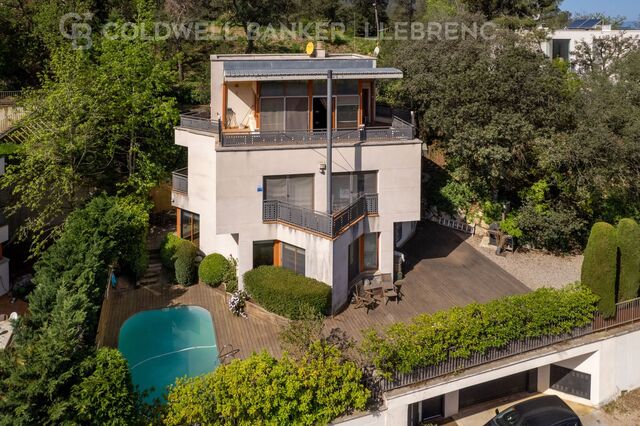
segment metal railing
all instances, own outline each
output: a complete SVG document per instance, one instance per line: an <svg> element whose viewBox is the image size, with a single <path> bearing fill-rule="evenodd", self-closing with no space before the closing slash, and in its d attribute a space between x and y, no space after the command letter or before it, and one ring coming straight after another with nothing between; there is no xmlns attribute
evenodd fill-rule
<svg viewBox="0 0 640 426"><path fill-rule="evenodd" d="M20 96L22 92L20 91L0 91L0 105L5 104L13 105L15 104L15 100Z"/></svg>
<svg viewBox="0 0 640 426"><path fill-rule="evenodd" d="M193 112L180 115L180 127L216 134L222 147L238 147L255 146L288 145L321 144L326 143L326 130L274 131L266 131L227 133L221 131L222 125L220 120L211 120L207 112ZM371 141L389 141L412 140L415 135L415 128L411 123L399 117L393 116L389 127L368 127L362 126L355 129L335 129L332 133L334 143L351 143Z"/></svg>
<svg viewBox="0 0 640 426"><path fill-rule="evenodd" d="M360 219L366 215L374 214L378 214L378 194L366 194L357 198L353 203L331 215L297 206L284 202L276 200L267 200L263 201L263 222L273 222L282 223L293 226L331 238L335 237Z"/></svg>
<svg viewBox="0 0 640 426"><path fill-rule="evenodd" d="M483 353L475 353L468 358L451 358L439 364L416 368L410 373L395 372L390 379L382 378L380 384L382 390L387 391L425 381L498 360L584 336L593 333L635 322L640 320L640 297L629 301L618 303L616 307L616 313L614 317L606 319L600 313L596 314L592 322L584 327L576 328L565 334L525 338L525 339L511 342L504 347L490 349Z"/></svg>
<svg viewBox="0 0 640 426"><path fill-rule="evenodd" d="M183 194L188 194L188 168L183 168L172 173L172 190L176 192L185 193Z"/></svg>

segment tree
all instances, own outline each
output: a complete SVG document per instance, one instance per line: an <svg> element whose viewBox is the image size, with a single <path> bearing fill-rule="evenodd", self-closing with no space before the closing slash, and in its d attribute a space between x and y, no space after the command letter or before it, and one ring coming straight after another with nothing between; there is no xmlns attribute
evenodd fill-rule
<svg viewBox="0 0 640 426"><path fill-rule="evenodd" d="M499 16L532 17L538 17L559 12L559 6L562 0L540 0L536 1L526 0L463 0L470 11L483 13L490 20Z"/></svg>
<svg viewBox="0 0 640 426"><path fill-rule="evenodd" d="M95 355L85 359L80 366L80 374L84 377L80 383L74 386L71 397L74 409L78 414L78 420L84 424L129 425L136 422L138 399L134 391L127 362L119 351L115 349L103 348L97 351Z"/></svg>
<svg viewBox="0 0 640 426"><path fill-rule="evenodd" d="M598 305L599 311L606 317L610 317L616 314L616 305L617 247L617 238L616 229L610 224L603 222L599 222L593 225L584 254L584 258L582 266L581 279L582 283L592 290L600 299Z"/></svg>
<svg viewBox="0 0 640 426"><path fill-rule="evenodd" d="M589 74L598 73L610 78L616 71L615 66L623 61L629 53L640 51L640 39L636 37L631 37L626 34L597 37L593 39L592 43L588 43L582 40L577 43L573 55L575 56L573 62L577 70L583 74Z"/></svg>
<svg viewBox="0 0 640 426"><path fill-rule="evenodd" d="M640 287L640 226L632 219L621 219L617 226L617 241L619 253L619 273L618 302L634 299L638 297L638 291Z"/></svg>
<svg viewBox="0 0 640 426"><path fill-rule="evenodd" d="M32 254L39 254L69 212L82 205L94 193L104 191L113 194L120 190L147 195L148 190L180 160L179 152L173 143L171 130L177 119L178 113L175 100L170 94L175 78L169 63L158 54L156 43L150 40L96 39L92 50L87 51L73 50L67 44L55 49L50 64L50 72L43 76L42 87L27 94L24 106L30 113L22 125L28 129L15 163L9 166L0 186L11 191L14 198L6 210L10 215L25 209L30 215L18 232L19 239L33 241Z"/></svg>
<svg viewBox="0 0 640 426"><path fill-rule="evenodd" d="M340 351L336 347L317 342L309 346L307 354L297 361L287 355L278 360L265 353L255 354L244 360L235 360L206 375L190 379L179 379L169 392L167 408L164 420L165 425L202 424L240 425L265 424L296 424L305 425L326 424L337 417L365 407L370 393L362 384L362 370L354 363L343 359Z"/></svg>

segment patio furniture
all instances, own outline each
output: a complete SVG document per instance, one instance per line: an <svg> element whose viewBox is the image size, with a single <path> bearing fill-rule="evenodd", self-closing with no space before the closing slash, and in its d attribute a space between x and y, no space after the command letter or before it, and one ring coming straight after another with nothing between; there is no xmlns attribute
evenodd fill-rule
<svg viewBox="0 0 640 426"><path fill-rule="evenodd" d="M370 291L365 291L363 283L358 283L355 287L354 299L353 300L354 305L354 309L363 308L363 307L367 309L367 313L377 305L378 301L373 295Z"/></svg>
<svg viewBox="0 0 640 426"><path fill-rule="evenodd" d="M397 283L389 283L384 285L383 293L386 300L385 305L389 302L390 299L395 299L398 304L403 294L401 288L401 284Z"/></svg>
<svg viewBox="0 0 640 426"><path fill-rule="evenodd" d="M364 278L362 284L365 292L369 293L373 298L378 297L382 298L384 295L383 281L381 276L378 275L371 278L372 279Z"/></svg>

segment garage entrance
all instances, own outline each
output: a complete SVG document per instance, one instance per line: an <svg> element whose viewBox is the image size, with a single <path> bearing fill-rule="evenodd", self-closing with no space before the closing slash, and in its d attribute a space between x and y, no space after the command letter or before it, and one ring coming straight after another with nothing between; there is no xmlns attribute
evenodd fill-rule
<svg viewBox="0 0 640 426"><path fill-rule="evenodd" d="M537 369L533 369L469 387L459 390L459 409L461 409L480 403L523 392L537 392Z"/></svg>

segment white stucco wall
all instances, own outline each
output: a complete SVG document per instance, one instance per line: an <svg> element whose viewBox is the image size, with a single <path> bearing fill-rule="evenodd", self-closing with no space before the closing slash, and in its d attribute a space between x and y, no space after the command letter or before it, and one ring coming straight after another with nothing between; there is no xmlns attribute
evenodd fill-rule
<svg viewBox="0 0 640 426"><path fill-rule="evenodd" d="M551 34L549 39L541 44L541 49L547 56L551 57L553 52L553 39L562 40L560 39L570 40L569 49L571 61L574 57L572 53L575 50L578 43L583 41L591 45L594 39L610 36L618 36L622 34L629 37L640 37L640 30L611 30L607 31L599 30L556 30Z"/></svg>
<svg viewBox="0 0 640 426"><path fill-rule="evenodd" d="M365 416L335 423L343 425L352 425L406 426L407 422L408 408L410 404L441 395L445 396L445 415L449 416L457 413L459 390L478 384L537 368L538 372L538 391L558 395L564 399L592 406L602 406L619 396L621 392L640 388L640 365L637 361L640 350L640 329L609 336L601 340L563 350L552 351L482 371L475 374L462 373L438 384L394 391L392 396L387 399L387 409L379 413L372 413ZM550 364L555 364L591 375L591 399L586 399L549 389Z"/></svg>
<svg viewBox="0 0 640 426"><path fill-rule="evenodd" d="M227 112L227 119L229 123L229 128L244 128L248 127L249 120L251 116L255 117L255 113L256 107L255 103L257 86L255 82L233 82L228 84L227 109L233 112L235 116L235 123L232 121L230 111Z"/></svg>

